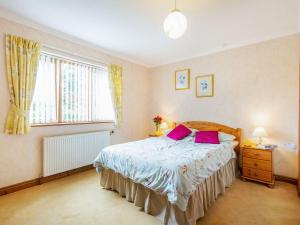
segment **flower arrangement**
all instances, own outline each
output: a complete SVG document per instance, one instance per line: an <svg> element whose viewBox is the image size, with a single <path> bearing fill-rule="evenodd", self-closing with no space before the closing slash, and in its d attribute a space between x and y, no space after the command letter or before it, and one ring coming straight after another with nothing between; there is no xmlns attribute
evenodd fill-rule
<svg viewBox="0 0 300 225"><path fill-rule="evenodd" d="M155 125L160 125L162 122L162 117L158 115L159 116L157 116L153 118L153 123L154 121Z"/></svg>
<svg viewBox="0 0 300 225"><path fill-rule="evenodd" d="M155 123L156 129L156 133L159 133L160 124L162 123L163 118L161 116L157 115L157 116L153 118L153 122Z"/></svg>

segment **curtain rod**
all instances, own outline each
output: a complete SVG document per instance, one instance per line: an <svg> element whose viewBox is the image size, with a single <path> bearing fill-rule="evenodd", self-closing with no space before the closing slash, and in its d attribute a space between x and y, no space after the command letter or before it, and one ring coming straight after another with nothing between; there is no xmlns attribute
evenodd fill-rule
<svg viewBox="0 0 300 225"><path fill-rule="evenodd" d="M103 66L108 66L109 63L101 61L100 60L96 58L83 56L79 54L75 53L72 52L67 50L63 50L59 48L54 47L46 44L41 44L42 47L42 52L43 50L43 49L47 50L53 50L63 54L68 54L70 59L77 60L78 62L78 59L74 58L71 57L78 57L83 60L89 60L93 61L93 62ZM68 56L61 55L57 54L57 55L63 57L67 57L68 59ZM86 62L90 64L92 63Z"/></svg>

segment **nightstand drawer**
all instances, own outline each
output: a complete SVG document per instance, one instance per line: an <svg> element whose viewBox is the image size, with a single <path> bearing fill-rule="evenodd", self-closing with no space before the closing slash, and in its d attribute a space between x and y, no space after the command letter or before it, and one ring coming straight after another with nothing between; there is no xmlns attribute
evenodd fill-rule
<svg viewBox="0 0 300 225"><path fill-rule="evenodd" d="M244 148L243 151L243 156L245 157L258 159L265 160L271 160L272 158L272 153L270 151L264 150L259 150L247 148Z"/></svg>
<svg viewBox="0 0 300 225"><path fill-rule="evenodd" d="M244 167L243 170L243 176L246 177L264 181L268 182L272 182L272 172L259 170L251 168Z"/></svg>
<svg viewBox="0 0 300 225"><path fill-rule="evenodd" d="M270 171L271 173L272 169L272 165L271 161L262 160L256 159L251 158L243 157L243 165L246 167L262 170L266 171Z"/></svg>

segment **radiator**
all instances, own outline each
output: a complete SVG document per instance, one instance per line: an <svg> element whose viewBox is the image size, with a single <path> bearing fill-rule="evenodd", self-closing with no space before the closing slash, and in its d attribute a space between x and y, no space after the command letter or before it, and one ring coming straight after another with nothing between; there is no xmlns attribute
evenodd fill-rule
<svg viewBox="0 0 300 225"><path fill-rule="evenodd" d="M85 133L70 135L47 137L43 137L43 177L44 177L59 173L78 168L84 166L92 164L94 160L100 151L100 150L109 145L110 141L110 131L103 131L101 132Z"/></svg>

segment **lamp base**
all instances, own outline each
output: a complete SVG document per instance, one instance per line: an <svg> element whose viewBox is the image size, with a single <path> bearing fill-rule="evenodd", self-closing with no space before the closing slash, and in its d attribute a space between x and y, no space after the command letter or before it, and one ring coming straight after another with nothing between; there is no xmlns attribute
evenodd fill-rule
<svg viewBox="0 0 300 225"><path fill-rule="evenodd" d="M262 141L262 137L258 137L258 144L256 145L262 145L263 139Z"/></svg>

